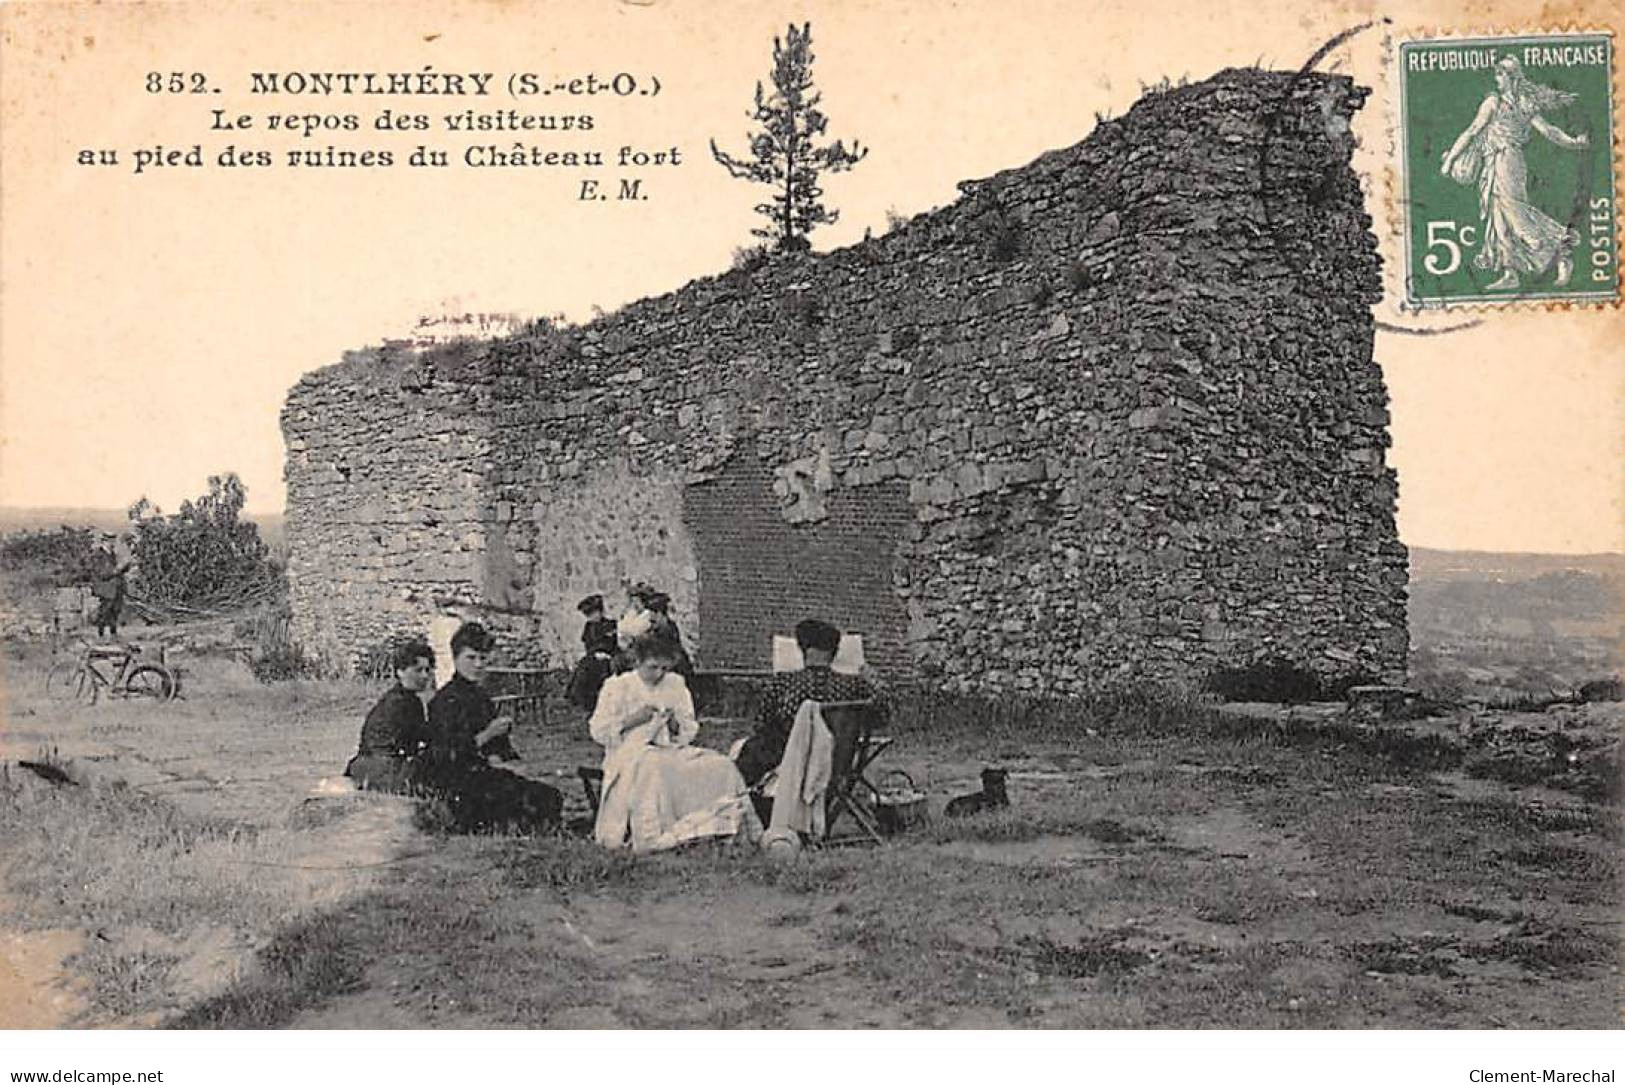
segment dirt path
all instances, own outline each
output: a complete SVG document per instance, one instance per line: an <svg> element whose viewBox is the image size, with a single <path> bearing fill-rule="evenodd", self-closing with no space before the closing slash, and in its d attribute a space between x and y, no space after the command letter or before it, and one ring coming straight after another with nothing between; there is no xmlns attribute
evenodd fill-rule
<svg viewBox="0 0 1625 1085"><path fill-rule="evenodd" d="M87 1007L85 998L64 963L81 948L85 937L76 930L50 929L26 932L0 931L0 1027L23 1029L51 1029L68 1027Z"/></svg>
<svg viewBox="0 0 1625 1085"><path fill-rule="evenodd" d="M80 786L62 790L63 800L121 788L171 804L187 817L242 828L242 834L206 836L198 847L166 858L186 869L155 871L151 879L128 867L136 855L108 855L134 896L153 893L152 906L123 919L114 903L85 894L97 904L70 904L85 928L56 929L50 905L16 898L0 902L0 1023L146 1024L220 990L253 966L255 952L278 923L305 910L332 906L372 888L391 867L424 847L405 800L349 792L338 775L356 739L344 700L363 700L369 692L359 686L285 705L265 705L263 688L241 690L236 675L214 676L226 689L193 688L191 699L162 705L115 701L90 705L46 699L35 667L7 674L0 714L0 762L7 762L18 787L49 788L14 762L45 759L64 765ZM87 970L100 972L99 981L139 991L135 1016L112 1014L86 1000ZM182 910L190 899L197 914L185 921L158 898L171 892Z"/></svg>

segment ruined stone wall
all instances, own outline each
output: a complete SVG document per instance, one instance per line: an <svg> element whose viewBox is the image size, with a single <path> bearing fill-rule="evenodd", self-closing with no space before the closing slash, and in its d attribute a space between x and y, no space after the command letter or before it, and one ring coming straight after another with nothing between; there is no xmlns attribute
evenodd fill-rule
<svg viewBox="0 0 1625 1085"><path fill-rule="evenodd" d="M1394 527L1395 477L1384 465L1387 396L1371 351L1380 266L1350 159L1349 117L1364 95L1343 78L1231 70L1201 84L1153 94L1078 145L964 188L964 198L882 237L826 256L792 257L694 283L581 327L408 355L364 355L305 377L284 409L296 632L341 654L455 603L504 627L516 654L574 658L578 596L646 578L673 592L679 618L704 666L762 666L769 632L785 632L809 609L865 635L882 672L962 688L1074 692L1130 681L1194 681L1213 668L1280 653L1324 673L1403 672L1405 557Z"/></svg>

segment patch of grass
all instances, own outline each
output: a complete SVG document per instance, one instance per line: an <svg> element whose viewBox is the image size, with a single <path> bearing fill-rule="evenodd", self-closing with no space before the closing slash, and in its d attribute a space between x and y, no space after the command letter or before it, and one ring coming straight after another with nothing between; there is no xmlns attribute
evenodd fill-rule
<svg viewBox="0 0 1625 1085"><path fill-rule="evenodd" d="M791 910L772 917L768 920L769 926L778 927L804 927L812 923L812 917L808 912L799 910Z"/></svg>
<svg viewBox="0 0 1625 1085"><path fill-rule="evenodd" d="M1105 932L1072 944L1057 944L1048 938L1024 936L1015 941L1019 952L1013 963L1026 964L1041 975L1077 978L1101 975L1122 975L1152 964L1152 956L1145 950L1124 947L1122 932Z"/></svg>
<svg viewBox="0 0 1625 1085"><path fill-rule="evenodd" d="M607 850L591 840L556 837L532 843L503 842L492 858L506 885L523 889L627 891L652 890L674 891L697 890L716 886L747 884L778 889L797 895L839 891L856 877L856 856L839 850L806 854L791 863L776 862L755 851L728 845L701 843L672 852L643 855Z"/></svg>
<svg viewBox="0 0 1625 1085"><path fill-rule="evenodd" d="M933 819L920 831L911 832L911 837L938 843L957 841L995 842L1009 843L1030 841L1052 836L1082 836L1107 845L1127 845L1138 841L1161 840L1163 835L1150 827L1128 826L1116 819L1092 816L1085 808L1028 810L1005 808L984 812L970 817Z"/></svg>
<svg viewBox="0 0 1625 1085"><path fill-rule="evenodd" d="M1435 937L1412 939L1395 937L1379 942L1358 943L1341 947L1341 951L1364 970L1383 974L1422 975L1450 978L1458 974L1449 957L1438 951L1450 945L1450 939Z"/></svg>
<svg viewBox="0 0 1625 1085"><path fill-rule="evenodd" d="M99 925L140 923L172 934L207 917L209 905L248 887L249 877L204 890L186 881L199 870L199 858L236 847L251 848L257 832L247 827L184 814L172 805L125 786L91 783L71 788L0 777L0 840L5 842L7 883L24 900L53 902L58 909L95 918Z"/></svg>
<svg viewBox="0 0 1625 1085"><path fill-rule="evenodd" d="M1457 801L1454 805L1463 813L1490 824L1522 834L1572 833L1617 839L1620 832L1619 815L1595 806L1548 806L1503 799L1472 799Z"/></svg>
<svg viewBox="0 0 1625 1085"><path fill-rule="evenodd" d="M171 972L180 961L175 955L140 950L122 952L94 938L86 949L75 955L73 964L89 977L92 990L91 997L97 1007L119 1019L127 1019L150 1010L154 1003L163 999Z"/></svg>
<svg viewBox="0 0 1625 1085"><path fill-rule="evenodd" d="M1141 688L1112 691L1085 698L1053 698L1019 695L985 696L951 693L930 689L900 688L887 694L892 709L887 732L904 737L912 736L938 744L959 744L984 750L1007 744L1028 748L1045 743L1074 744L1091 733L1112 737L1140 737L1178 734L1192 737L1209 732L1219 718L1214 708L1176 690Z"/></svg>
<svg viewBox="0 0 1625 1085"><path fill-rule="evenodd" d="M1509 918L1507 913L1497 909L1489 908L1469 903L1446 903L1441 905L1442 910L1447 914L1480 922L1504 922Z"/></svg>
<svg viewBox="0 0 1625 1085"><path fill-rule="evenodd" d="M471 1018L508 1025L539 1025L570 1000L588 993L595 975L576 947L554 930L541 939L527 917L515 913L499 879L486 861L496 850L490 841L470 841L468 847L451 846L429 867L407 872L387 887L282 925L258 957L256 969L217 995L173 1018L171 1028L277 1028L346 994L385 984L423 1027Z"/></svg>
<svg viewBox="0 0 1625 1085"><path fill-rule="evenodd" d="M1586 848L1543 841L1530 845L1515 846L1502 852L1501 857L1520 866L1575 880L1582 880L1599 873L1606 875L1611 864L1602 856Z"/></svg>
<svg viewBox="0 0 1625 1085"><path fill-rule="evenodd" d="M1532 920L1526 920L1515 929L1489 943L1465 946L1463 954L1474 959L1512 962L1527 971L1541 973L1571 973L1584 967L1618 961L1620 947L1617 942L1580 927L1554 927Z"/></svg>
<svg viewBox="0 0 1625 1085"><path fill-rule="evenodd" d="M1581 758L1555 736L1552 740L1475 751L1466 758L1463 768L1470 776L1518 785L1538 784L1565 790L1597 802L1608 801L1616 796L1619 788L1619 764L1617 759L1605 756Z"/></svg>
<svg viewBox="0 0 1625 1085"><path fill-rule="evenodd" d="M985 228L986 244L989 257L996 263L1008 263L1020 257L1026 249L1026 239L1020 222L1002 211L996 211L988 218Z"/></svg>
<svg viewBox="0 0 1625 1085"><path fill-rule="evenodd" d="M1217 717L1212 730L1214 737L1244 738L1250 736L1282 747L1344 749L1379 759L1379 763L1404 772L1434 772L1454 768L1462 764L1466 754L1460 745L1436 734L1419 734L1400 728L1380 726L1343 717L1317 721L1262 720L1225 714ZM1378 766L1368 765L1365 771L1370 774Z"/></svg>
<svg viewBox="0 0 1625 1085"><path fill-rule="evenodd" d="M1226 925L1242 925L1252 921L1255 915L1243 904L1231 901L1198 905L1193 913L1196 918L1204 922Z"/></svg>
<svg viewBox="0 0 1625 1085"><path fill-rule="evenodd" d="M644 887L656 884L661 880L662 870L626 851L609 851L591 840L562 838L531 846L514 843L501 847L492 857L506 884L517 889L562 889Z"/></svg>
<svg viewBox="0 0 1625 1085"><path fill-rule="evenodd" d="M277 933L258 955L259 972L180 1014L169 1025L176 1028L274 1028L285 1024L302 1009L362 986L364 971L360 942L347 929L341 916L321 915L295 921Z"/></svg>

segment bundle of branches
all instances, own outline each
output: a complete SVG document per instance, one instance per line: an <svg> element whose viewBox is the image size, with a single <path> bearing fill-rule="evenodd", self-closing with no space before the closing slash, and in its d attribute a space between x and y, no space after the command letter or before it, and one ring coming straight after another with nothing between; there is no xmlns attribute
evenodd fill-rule
<svg viewBox="0 0 1625 1085"><path fill-rule="evenodd" d="M218 597L195 604L158 600L133 592L126 596L126 607L138 617L150 623L161 624L198 621L232 616L262 604L274 604L284 596L279 578L247 585Z"/></svg>
<svg viewBox="0 0 1625 1085"><path fill-rule="evenodd" d="M209 492L194 501L183 502L178 513L166 515L144 498L130 509L136 575L129 595L148 613L176 618L211 616L236 611L281 594L283 573L273 563L254 523L240 519L247 492L235 474L210 477Z"/></svg>

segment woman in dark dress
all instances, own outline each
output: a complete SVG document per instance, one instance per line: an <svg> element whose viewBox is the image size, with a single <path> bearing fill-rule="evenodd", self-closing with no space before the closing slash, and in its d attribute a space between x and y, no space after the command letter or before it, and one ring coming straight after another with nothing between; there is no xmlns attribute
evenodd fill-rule
<svg viewBox="0 0 1625 1085"><path fill-rule="evenodd" d="M488 758L494 750L506 745L513 721L507 716L499 716L494 702L481 688L494 638L478 623L464 623L450 640L455 674L431 699L428 714L431 737L422 775L425 787L447 804L454 828L467 833L509 828L526 832L553 828L559 824L563 797L557 789L489 764Z"/></svg>
<svg viewBox="0 0 1625 1085"><path fill-rule="evenodd" d="M432 650L421 640L398 645L391 660L397 682L367 714L361 732L358 751L343 771L363 789L408 794L416 786L420 755L430 740L422 693L430 684L434 658Z"/></svg>
<svg viewBox="0 0 1625 1085"><path fill-rule="evenodd" d="M586 617L581 636L585 653L572 672L567 694L571 702L590 712L595 708L600 688L613 671L613 661L618 648L616 622L605 617L603 595L595 594L582 600L576 608Z"/></svg>

